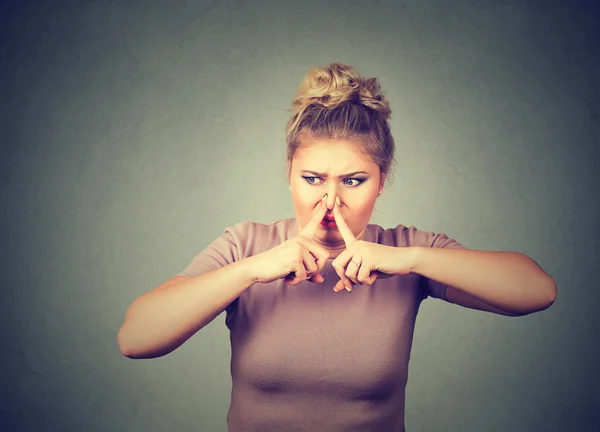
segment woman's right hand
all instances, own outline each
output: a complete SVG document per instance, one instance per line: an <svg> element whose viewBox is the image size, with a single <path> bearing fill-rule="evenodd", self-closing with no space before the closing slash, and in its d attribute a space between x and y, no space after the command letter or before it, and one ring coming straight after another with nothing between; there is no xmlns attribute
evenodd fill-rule
<svg viewBox="0 0 600 432"><path fill-rule="evenodd" d="M250 257L249 259L254 282L268 283L283 278L285 283L294 286L305 280L312 282L321 283L324 279L320 272L329 256L329 252L324 248L313 241L314 235L327 210L325 202L326 195L315 209L312 217L306 226L294 237L269 250Z"/></svg>

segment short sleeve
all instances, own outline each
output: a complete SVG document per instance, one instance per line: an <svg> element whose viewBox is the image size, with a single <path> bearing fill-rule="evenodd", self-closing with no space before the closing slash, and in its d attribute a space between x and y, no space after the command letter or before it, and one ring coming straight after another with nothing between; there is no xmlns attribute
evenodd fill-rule
<svg viewBox="0 0 600 432"><path fill-rule="evenodd" d="M431 279L424 277L422 279L422 299L429 297L437 298L446 301L448 301L445 294L448 286ZM432 233L427 233L431 235L431 242L429 247L442 248L465 248L460 243L443 233L434 234Z"/></svg>
<svg viewBox="0 0 600 432"><path fill-rule="evenodd" d="M227 227L222 235L210 243L206 248L196 255L187 267L176 276L195 277L228 265L244 258L245 245L247 241L247 223L241 222L232 227Z"/></svg>

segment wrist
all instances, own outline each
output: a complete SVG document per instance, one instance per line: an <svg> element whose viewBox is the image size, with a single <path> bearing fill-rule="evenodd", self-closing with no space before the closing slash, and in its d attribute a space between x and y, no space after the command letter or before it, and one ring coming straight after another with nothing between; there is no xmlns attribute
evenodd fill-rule
<svg viewBox="0 0 600 432"><path fill-rule="evenodd" d="M428 248L415 246L409 248L411 252L410 257L410 273L415 274L420 274L421 269L422 265L421 264L423 259L423 255Z"/></svg>
<svg viewBox="0 0 600 432"><path fill-rule="evenodd" d="M244 284L245 286L249 287L253 285L259 281L255 273L254 268L254 264L253 255L238 262L240 266L240 271L243 276Z"/></svg>

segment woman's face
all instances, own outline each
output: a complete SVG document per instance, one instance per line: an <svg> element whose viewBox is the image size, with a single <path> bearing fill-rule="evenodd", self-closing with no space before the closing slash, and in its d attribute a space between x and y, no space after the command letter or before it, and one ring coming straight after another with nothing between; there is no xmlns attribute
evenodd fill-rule
<svg viewBox="0 0 600 432"><path fill-rule="evenodd" d="M303 149L298 151L292 162L289 181L293 203L299 230L306 226L322 197L327 193L327 215L334 216L332 211L336 197L340 197L340 211L348 226L358 239L362 239L384 179L380 174L379 166L369 157L358 152L351 141L313 139L304 143ZM328 227L320 224L313 240L328 250L333 258L347 248L336 226Z"/></svg>

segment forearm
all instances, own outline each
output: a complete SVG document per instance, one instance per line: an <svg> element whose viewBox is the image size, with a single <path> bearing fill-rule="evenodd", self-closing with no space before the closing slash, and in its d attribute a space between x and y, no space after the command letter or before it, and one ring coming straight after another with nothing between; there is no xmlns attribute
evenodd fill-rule
<svg viewBox="0 0 600 432"><path fill-rule="evenodd" d="M437 248L419 248L415 252L413 271L426 277L455 288L490 305L512 313L522 314L544 309L550 306L556 298L556 286L553 279L547 274L528 256L515 252L500 252L463 249Z"/></svg>
<svg viewBox="0 0 600 432"><path fill-rule="evenodd" d="M118 343L122 353L131 358L153 358L167 354L180 346L195 333L209 323L217 316L246 289L253 284L244 259L224 267L174 285L156 289L142 295L133 302L126 312L124 323L118 334Z"/></svg>

